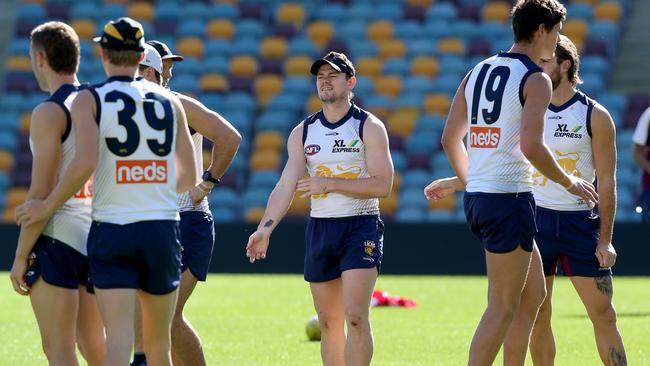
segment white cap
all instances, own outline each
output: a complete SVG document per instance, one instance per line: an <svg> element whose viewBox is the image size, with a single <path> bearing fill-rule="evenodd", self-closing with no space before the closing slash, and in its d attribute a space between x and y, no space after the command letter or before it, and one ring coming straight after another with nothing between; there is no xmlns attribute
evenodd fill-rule
<svg viewBox="0 0 650 366"><path fill-rule="evenodd" d="M150 45L145 43L144 46L144 57L140 64L146 66L151 67L158 72L162 74L163 68L162 59L159 53L154 47Z"/></svg>

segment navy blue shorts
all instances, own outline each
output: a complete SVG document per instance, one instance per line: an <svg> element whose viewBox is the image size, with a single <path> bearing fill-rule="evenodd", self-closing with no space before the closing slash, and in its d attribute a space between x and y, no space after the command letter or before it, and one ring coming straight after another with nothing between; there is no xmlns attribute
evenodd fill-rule
<svg viewBox="0 0 650 366"><path fill-rule="evenodd" d="M332 280L340 277L342 272L352 269L377 268L379 273L383 251L383 241L384 225L381 219L376 215L361 216L338 218L309 218L306 231L306 250L304 268L304 279L309 282L323 282Z"/></svg>
<svg viewBox="0 0 650 366"><path fill-rule="evenodd" d="M88 273L89 269L88 258L84 255L66 244L49 236L41 235L37 240L28 258L28 267L26 273L26 282L29 287L33 286L39 278L54 286L70 289L77 289L81 286L86 286L88 282Z"/></svg>
<svg viewBox="0 0 650 366"><path fill-rule="evenodd" d="M536 236L536 240L542 259L545 276L551 276L556 274L558 260L561 264L563 273L568 276L599 277L611 275L611 269L601 269L595 253L599 237L599 230L600 218L590 211L557 211L539 207L536 211L536 219L539 231Z"/></svg>
<svg viewBox="0 0 650 366"><path fill-rule="evenodd" d="M196 211L185 211L180 213L180 240L182 248L182 260L181 273L188 269L200 281L205 281L207 277L214 245L215 237L214 223L212 215L208 212Z"/></svg>
<svg viewBox="0 0 650 366"><path fill-rule="evenodd" d="M466 192L464 196L464 205L467 222L473 232L478 238L488 252L495 253L506 253L511 252L520 246L526 251L532 251L536 229L535 218L535 202L531 192L517 193L494 193Z"/></svg>
<svg viewBox="0 0 650 366"><path fill-rule="evenodd" d="M640 200L639 204L642 209L642 222L645 223L650 223L650 190L646 190L641 193Z"/></svg>
<svg viewBox="0 0 650 366"><path fill-rule="evenodd" d="M124 225L120 225L93 221L88 238L88 254L90 265L90 276L94 285L98 289L108 289L123 288L140 289L148 293L159 295L170 293L178 287L180 279L181 251L179 239L180 235L178 221L164 220L142 221Z"/></svg>

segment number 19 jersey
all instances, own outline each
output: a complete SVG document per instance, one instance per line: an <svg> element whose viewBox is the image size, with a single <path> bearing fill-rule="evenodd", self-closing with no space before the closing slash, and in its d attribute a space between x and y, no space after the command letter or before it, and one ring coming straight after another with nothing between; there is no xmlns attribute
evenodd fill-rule
<svg viewBox="0 0 650 366"><path fill-rule="evenodd" d="M172 103L173 96L169 91L145 80L136 80L127 76L112 76L104 83L90 88L95 97L97 122L99 129L99 148L98 161L94 176L92 217L94 221L123 225L139 221L154 220L179 220L176 189L175 160L175 143L177 131L177 122L175 108Z"/></svg>
<svg viewBox="0 0 650 366"><path fill-rule="evenodd" d="M469 129L467 140L467 147L469 158L469 166L466 191L471 192L499 193L532 192L532 181L533 167L520 150L520 131L524 101L523 90L526 80L531 74L542 71L527 55L514 53L500 53L476 65L468 77L465 88Z"/></svg>

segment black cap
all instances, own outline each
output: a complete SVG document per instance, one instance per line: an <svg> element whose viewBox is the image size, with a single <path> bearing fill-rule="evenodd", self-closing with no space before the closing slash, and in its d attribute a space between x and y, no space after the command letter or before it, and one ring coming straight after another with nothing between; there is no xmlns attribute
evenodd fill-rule
<svg viewBox="0 0 650 366"><path fill-rule="evenodd" d="M109 21L104 27L102 35L94 38L92 40L100 45L103 48L119 51L123 50L140 51L144 51L144 31L142 25L138 22L128 17L122 17L115 20Z"/></svg>
<svg viewBox="0 0 650 366"><path fill-rule="evenodd" d="M321 66L325 64L329 64L334 70L345 73L349 76L355 76L355 69L351 62L342 54L334 52L330 52L329 54L322 58L315 61L312 65L310 70L311 74L316 75Z"/></svg>
<svg viewBox="0 0 650 366"><path fill-rule="evenodd" d="M173 54L169 47L164 43L159 41L153 40L151 40L146 42L148 44L154 47L158 52L161 56L162 60L165 60L170 59L173 61L183 61L184 57L182 56Z"/></svg>

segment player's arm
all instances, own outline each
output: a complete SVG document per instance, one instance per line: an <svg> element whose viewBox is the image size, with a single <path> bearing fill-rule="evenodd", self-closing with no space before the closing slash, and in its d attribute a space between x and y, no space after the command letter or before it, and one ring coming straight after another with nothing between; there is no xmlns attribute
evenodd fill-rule
<svg viewBox="0 0 650 366"><path fill-rule="evenodd" d="M468 130L467 104L464 93L469 74L462 81L457 90L450 108L441 139L442 146L454 171L461 182L463 187L466 185L468 168L469 163L467 150L463 142Z"/></svg>
<svg viewBox="0 0 650 366"><path fill-rule="evenodd" d="M31 182L27 196L27 200L36 199L45 199L50 193L56 184L58 171L61 159L61 138L66 126L66 115L60 107L53 103L46 102L39 105L32 113L30 127L30 135L33 145L32 152L33 156L32 165ZM14 289L20 294L24 295L28 294L28 289L25 284L24 276L27 268L27 258L39 236L47 223L47 218L28 225L21 226L13 265L10 276Z"/></svg>
<svg viewBox="0 0 650 366"><path fill-rule="evenodd" d="M185 110L188 124L193 129L213 142L211 157L211 161L208 170L214 178L221 178L230 165L239 147L241 140L241 135L226 119L216 112L209 109L196 99L179 94L178 96ZM207 182L201 182L189 192L194 202L200 202L210 191L214 187L213 183Z"/></svg>
<svg viewBox="0 0 650 366"><path fill-rule="evenodd" d="M591 117L592 143L592 148L597 181L598 183L598 204L600 219L600 235L596 253L601 267L609 267L613 266L616 259L616 253L611 243L613 227L616 209L616 180L615 176L617 155L616 148L616 139L615 124L606 109L599 105L597 105L593 108Z"/></svg>
<svg viewBox="0 0 650 366"><path fill-rule="evenodd" d="M194 149L187 123L186 115L183 106L178 98L174 96L171 99L176 115L177 125L176 148L176 189L178 193L186 192L191 189L197 184L196 179L196 162L194 156Z"/></svg>
<svg viewBox="0 0 650 366"><path fill-rule="evenodd" d="M288 153L288 159L278 182L269 197L264 215L256 231L249 238L246 248L246 254L252 263L257 259L264 259L267 251L270 235L279 222L285 215L292 201L298 180L304 176L306 169L306 161L302 142L303 124L299 124L291 133L288 139L287 147Z"/></svg>
<svg viewBox="0 0 650 366"><path fill-rule="evenodd" d="M564 187L571 193L579 196L589 203L594 204L598 198L594 188L590 183L578 178L565 174L554 158L544 140L545 113L551 100L552 91L550 78L541 71L533 74L525 81L524 94L525 101L523 109L520 134L521 138L520 143L521 151L534 167L545 176Z"/></svg>
<svg viewBox="0 0 650 366"><path fill-rule="evenodd" d="M637 124L633 137L633 158L637 165L644 171L650 174L650 160L644 155L647 148L648 140L648 135L650 132L650 108L648 108L641 116Z"/></svg>
<svg viewBox="0 0 650 366"><path fill-rule="evenodd" d="M49 216L72 196L80 190L93 173L97 162L98 146L98 125L95 119L96 109L94 96L87 89L79 93L75 99L71 108L72 124L75 131L75 155L59 182L45 200L32 199L16 209L16 218L20 225L28 225L34 222L39 221Z"/></svg>
<svg viewBox="0 0 650 366"><path fill-rule="evenodd" d="M351 179L316 177L309 177L299 180L295 190L303 192L302 197L330 192L339 193L350 197L362 199L385 197L391 193L394 171L389 149L387 133L382 122L375 118L369 117L364 123L363 140L365 147L365 158L366 166L369 176L365 178Z"/></svg>

